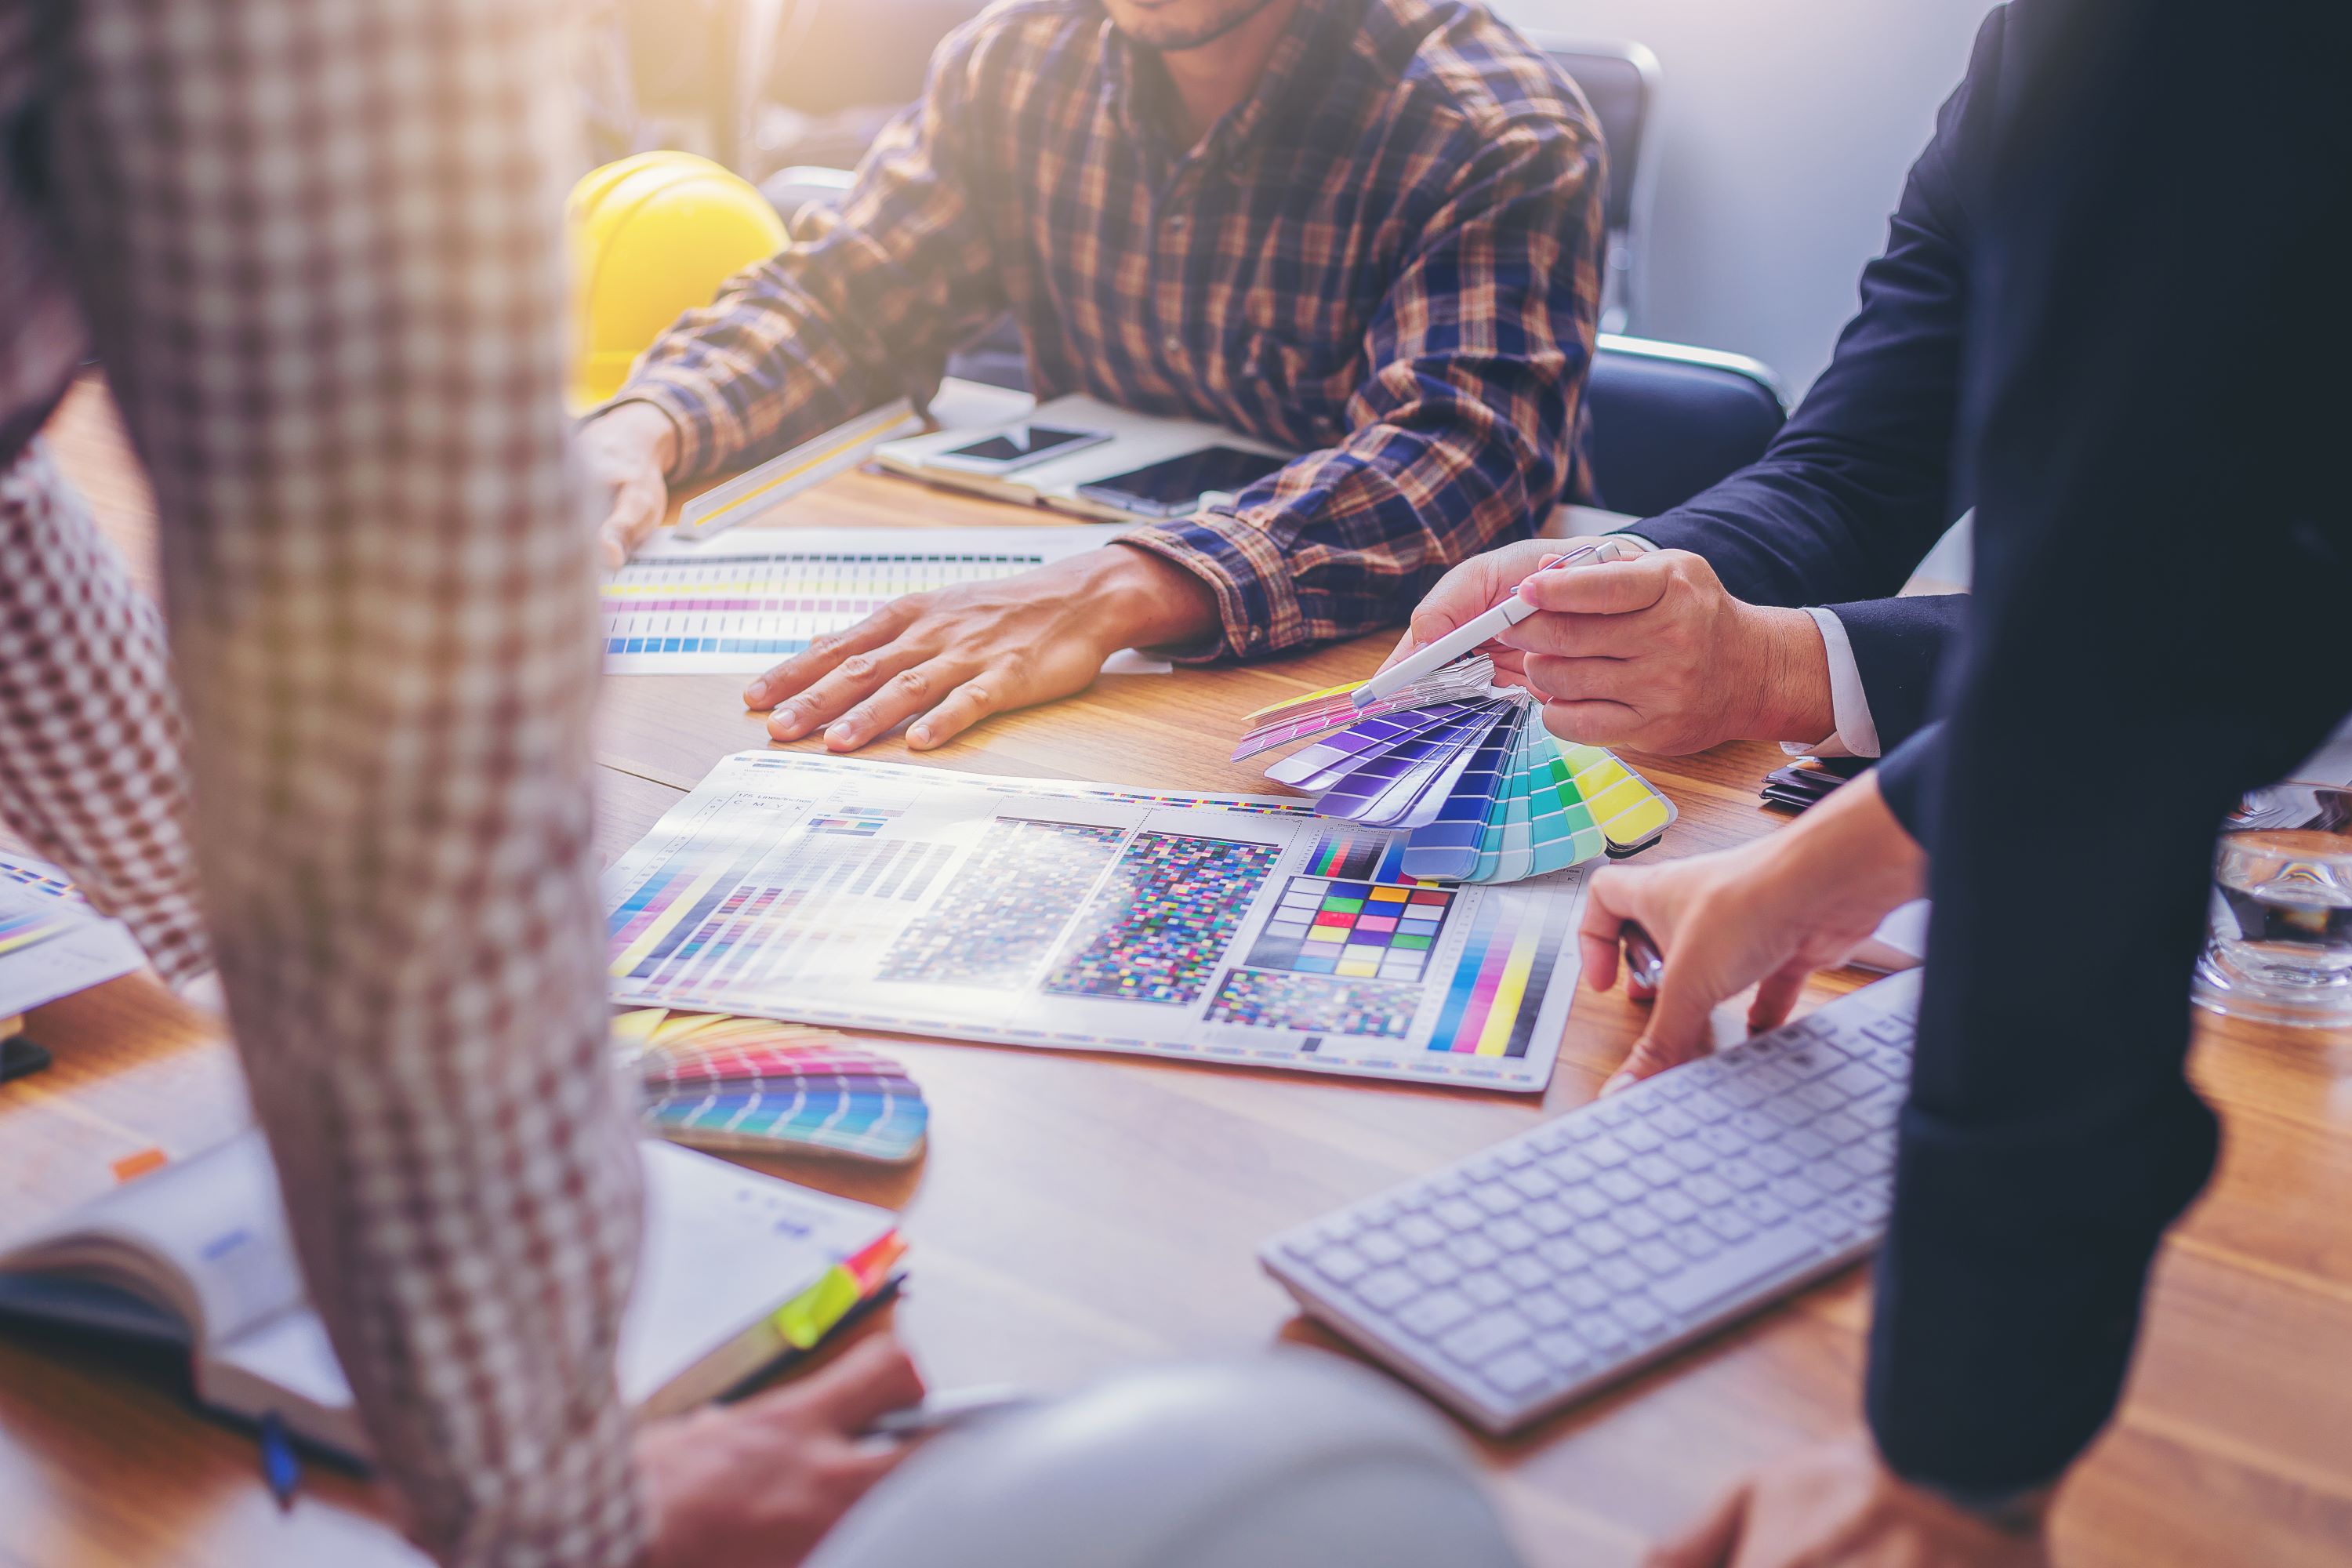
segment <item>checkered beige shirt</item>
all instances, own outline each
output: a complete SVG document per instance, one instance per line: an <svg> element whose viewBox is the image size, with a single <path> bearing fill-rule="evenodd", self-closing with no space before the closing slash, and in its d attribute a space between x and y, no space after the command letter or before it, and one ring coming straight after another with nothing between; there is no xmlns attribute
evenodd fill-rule
<svg viewBox="0 0 2352 1568"><path fill-rule="evenodd" d="M557 0L0 0L0 813L135 930L167 976L218 963L257 1110L278 1160L309 1282L419 1541L449 1563L600 1565L638 1559L646 1539L613 1359L638 1235L637 1164L605 1070L600 920L592 858L587 726L597 671L589 537L565 469L558 233L571 110ZM169 623L140 597L30 434L94 347L155 485Z"/></svg>

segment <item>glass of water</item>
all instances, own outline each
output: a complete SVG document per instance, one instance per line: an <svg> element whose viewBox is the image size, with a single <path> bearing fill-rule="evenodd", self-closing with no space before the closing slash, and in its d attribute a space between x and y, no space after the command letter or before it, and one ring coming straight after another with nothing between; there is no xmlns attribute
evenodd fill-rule
<svg viewBox="0 0 2352 1568"><path fill-rule="evenodd" d="M2198 964L2193 994L2197 1004L2231 1016L2299 1026L2352 1028L2352 787L2291 782L2253 791L2225 821L2218 847L2208 940Z"/></svg>

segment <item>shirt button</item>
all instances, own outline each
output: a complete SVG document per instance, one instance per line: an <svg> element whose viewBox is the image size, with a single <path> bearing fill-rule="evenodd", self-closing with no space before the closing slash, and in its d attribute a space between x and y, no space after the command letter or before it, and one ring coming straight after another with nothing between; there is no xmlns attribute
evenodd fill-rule
<svg viewBox="0 0 2352 1568"><path fill-rule="evenodd" d="M1175 235L1181 235L1188 226L1188 220L1185 215L1180 213L1170 216L1165 221L1164 226L1169 233Z"/></svg>
<svg viewBox="0 0 2352 1568"><path fill-rule="evenodd" d="M1172 358L1180 357L1183 354L1184 345L1180 336L1172 331L1163 337L1162 347L1166 354Z"/></svg>

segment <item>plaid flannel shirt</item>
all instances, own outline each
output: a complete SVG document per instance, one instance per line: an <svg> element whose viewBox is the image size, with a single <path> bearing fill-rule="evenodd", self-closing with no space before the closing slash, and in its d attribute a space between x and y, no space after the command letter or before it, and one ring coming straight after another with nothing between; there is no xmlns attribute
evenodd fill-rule
<svg viewBox="0 0 2352 1568"><path fill-rule="evenodd" d="M588 722L598 672L589 532L566 473L559 221L572 128L559 0L0 0L0 812L135 931L169 977L218 962L257 1113L270 1139L307 1281L419 1542L446 1563L593 1568L639 1560L646 1538L614 1358L640 1225L635 1146L612 1090L591 829ZM31 433L95 346L156 493L169 626L141 596Z"/></svg>
<svg viewBox="0 0 2352 1568"><path fill-rule="evenodd" d="M1466 0L1304 0L1252 95L1189 150L1171 142L1171 92L1156 57L1127 40L1092 0L1014 0L965 25L936 54L924 99L878 139L841 205L798 214L789 247L730 280L711 307L688 313L647 352L621 396L659 405L678 426L677 479L757 461L888 397L934 387L950 350L1009 308L1020 326L1039 397L1082 392L1147 413L1206 419L1307 453L1223 508L1128 535L1212 584L1222 611L1218 654L1252 657L1396 622L1447 566L1538 525L1557 501L1586 497L1581 395L1599 300L1604 164L1591 113L1566 76L1510 29Z"/></svg>

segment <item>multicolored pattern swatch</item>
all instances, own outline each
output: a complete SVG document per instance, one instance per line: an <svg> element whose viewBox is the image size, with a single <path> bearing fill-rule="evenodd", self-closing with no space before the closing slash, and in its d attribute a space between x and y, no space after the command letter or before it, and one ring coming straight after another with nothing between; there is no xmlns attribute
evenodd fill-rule
<svg viewBox="0 0 2352 1568"><path fill-rule="evenodd" d="M1376 1039L1402 1040L1409 1034L1423 994L1414 985L1355 981L1303 973L1238 968L1229 973L1211 1004L1209 1022Z"/></svg>
<svg viewBox="0 0 2352 1568"><path fill-rule="evenodd" d="M990 824L978 849L966 861L934 908L905 929L884 959L878 979L1013 989L1026 984L1114 857L1124 833L1121 828L1002 817Z"/></svg>
<svg viewBox="0 0 2352 1568"><path fill-rule="evenodd" d="M1455 894L1444 889L1293 877L1246 960L1251 966L1354 978L1419 982Z"/></svg>
<svg viewBox="0 0 2352 1568"><path fill-rule="evenodd" d="M1189 1006L1202 994L1280 852L1280 846L1146 832L1137 834L1082 920L1063 961L1044 984L1049 993Z"/></svg>

